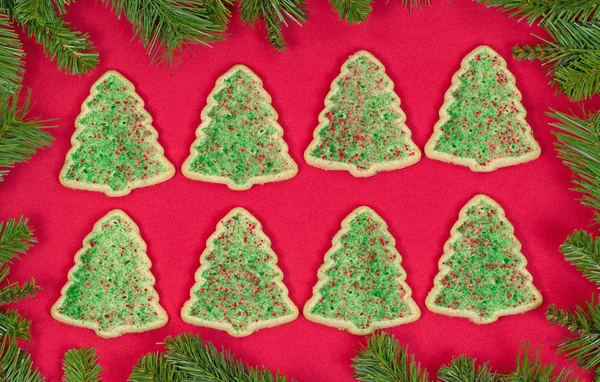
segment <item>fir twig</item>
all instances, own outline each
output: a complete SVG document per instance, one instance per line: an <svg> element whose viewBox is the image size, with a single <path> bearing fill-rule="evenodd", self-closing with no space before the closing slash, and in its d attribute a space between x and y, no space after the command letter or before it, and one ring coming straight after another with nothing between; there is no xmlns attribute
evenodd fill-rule
<svg viewBox="0 0 600 382"><path fill-rule="evenodd" d="M189 334L183 334L175 337L168 337L165 341L165 345L168 350L166 355L167 359L175 368L177 372L182 373L183 381L236 381L259 382L285 382L289 379L278 374L273 375L267 368L254 368L244 364L228 351L224 350L220 353L211 343L202 341L199 337Z"/></svg>
<svg viewBox="0 0 600 382"><path fill-rule="evenodd" d="M567 238L560 248L561 253L563 253L565 259L575 266L582 272L585 277L600 287L600 241L584 231L576 231Z"/></svg>
<svg viewBox="0 0 600 382"><path fill-rule="evenodd" d="M352 24L360 23L366 20L370 14L373 0L329 0L336 11L340 19ZM421 8L425 5L430 5L430 0L399 0L404 8L411 11L415 8Z"/></svg>
<svg viewBox="0 0 600 382"><path fill-rule="evenodd" d="M139 359L138 364L134 367L133 371L128 380L131 382L183 382L182 374L177 372L173 366L167 360L163 354L159 353L152 353L144 356Z"/></svg>
<svg viewBox="0 0 600 382"><path fill-rule="evenodd" d="M15 310L9 310L5 312L0 312L0 337L18 338L27 340L31 339L30 328L31 322L23 317Z"/></svg>
<svg viewBox="0 0 600 382"><path fill-rule="evenodd" d="M101 380L100 376L102 369L98 363L99 358L94 348L69 349L65 354L63 362L63 368L64 374L62 380L64 382L100 382Z"/></svg>
<svg viewBox="0 0 600 382"><path fill-rule="evenodd" d="M11 24L9 17L0 12L0 98L7 98L14 94L22 80L23 72L23 61L25 54L21 43Z"/></svg>
<svg viewBox="0 0 600 382"><path fill-rule="evenodd" d="M261 19L263 19L266 27L270 43L279 51L287 49L284 39L282 31L282 25L288 26L288 20L296 23L300 25L306 21L308 16L304 0L240 0L241 13L241 17L244 22L250 25L254 25Z"/></svg>
<svg viewBox="0 0 600 382"><path fill-rule="evenodd" d="M46 56L52 60L56 60L58 68L72 74L81 74L97 67L98 63L98 55L87 33L82 33L72 28L69 23L58 16L51 0L20 0L13 3L15 8L9 9L14 20L26 30L29 36L33 36L44 48Z"/></svg>
<svg viewBox="0 0 600 382"><path fill-rule="evenodd" d="M187 44L198 44L207 45L212 41L222 40L221 32L225 29L223 21L212 20L205 6L205 0L158 0L148 1L136 0L103 0L106 6L111 6L117 17L125 16L128 21L132 24L135 35L139 35L148 55L152 56L152 62L162 61L166 62L171 66L176 55L182 51ZM217 4L213 4L212 13L216 8L224 12ZM218 0L206 0L207 1L220 1Z"/></svg>
<svg viewBox="0 0 600 382"><path fill-rule="evenodd" d="M573 170L574 174L573 181L577 186L574 190L582 194L581 203L596 211L600 210L600 112L588 114L582 119L560 112L554 111L548 115L557 121L551 124L559 130L554 133L557 138L555 146L559 156L567 166ZM600 218L597 211L595 218Z"/></svg>
<svg viewBox="0 0 600 382"><path fill-rule="evenodd" d="M18 94L8 99L0 99L0 182L3 180L3 176L8 173L8 168L12 168L15 163L26 161L39 149L50 145L53 139L51 135L42 129L52 127L43 125L49 121L44 121L37 117L28 117L31 109L31 92L29 92L24 102L20 104L17 102ZM0 261L2 261L2 253L0 248Z"/></svg>
<svg viewBox="0 0 600 382"><path fill-rule="evenodd" d="M0 343L0 381L38 382L42 382L46 379L34 368L29 355L25 350L18 348L16 341L6 336Z"/></svg>
<svg viewBox="0 0 600 382"><path fill-rule="evenodd" d="M554 305L549 306L546 316L549 322L554 323L568 330L574 335L559 344L559 352L564 353L569 359L576 360L584 369L591 370L597 367L600 363L600 304L595 304L593 297L591 302L586 303L586 309L579 306L576 307L575 312L571 312L557 309Z"/></svg>
<svg viewBox="0 0 600 382"><path fill-rule="evenodd" d="M557 368L555 364L544 364L540 357L539 349L532 351L527 343L523 345L517 357L516 368L512 373L501 376L500 381L505 382L514 382L518 381L529 382L574 382L578 380L572 376L572 372L566 368L562 368L556 373Z"/></svg>
<svg viewBox="0 0 600 382"><path fill-rule="evenodd" d="M14 258L18 258L19 255L24 253L37 241L33 235L33 230L28 225L28 219L21 217L17 219L10 219L5 223L0 221L0 263L10 262Z"/></svg>
<svg viewBox="0 0 600 382"><path fill-rule="evenodd" d="M12 303L35 296L38 291L42 289L39 285L38 286L33 278L20 285L16 282L11 283L5 287L0 289L0 305Z"/></svg>
<svg viewBox="0 0 600 382"><path fill-rule="evenodd" d="M485 3L489 7L498 7L503 11L510 12L510 16L519 18L519 21L526 20L530 25L537 21L546 24L551 24L559 20L570 21L578 21L585 22L591 20L600 20L600 0L492 0L476 0L481 3Z"/></svg>
<svg viewBox="0 0 600 382"><path fill-rule="evenodd" d="M428 382L428 374L426 370L422 370L419 364L415 362L413 355L409 355L406 348L401 346L393 337L384 332L380 332L372 335L369 339L366 348L361 351L353 360L352 366L355 371L355 376L357 380L364 382L394 382L398 381L413 382Z"/></svg>
<svg viewBox="0 0 600 382"><path fill-rule="evenodd" d="M497 374L490 370L487 362L477 368L475 360L466 355L462 355L453 359L449 365L441 367L438 371L438 378L440 382L493 382L497 381Z"/></svg>

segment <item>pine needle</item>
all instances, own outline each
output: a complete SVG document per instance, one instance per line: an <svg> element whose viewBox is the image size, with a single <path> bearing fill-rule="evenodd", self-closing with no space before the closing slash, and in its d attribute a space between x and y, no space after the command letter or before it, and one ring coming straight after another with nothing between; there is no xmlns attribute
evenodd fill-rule
<svg viewBox="0 0 600 382"><path fill-rule="evenodd" d="M588 114L582 119L560 112L554 111L548 114L557 121L551 124L559 130L552 133L558 138L555 144L558 155L562 162L574 171L573 181L577 187L573 189L582 194L581 203L595 210L600 212L600 111ZM600 219L600 214L596 211L596 219Z"/></svg>
<svg viewBox="0 0 600 382"><path fill-rule="evenodd" d="M31 322L23 317L15 310L9 310L4 312L0 312L0 337L20 338L21 339L27 340L31 339L30 328Z"/></svg>
<svg viewBox="0 0 600 382"><path fill-rule="evenodd" d="M557 365L553 364L544 364L540 357L540 353L539 349L531 351L528 344L526 343L522 345L520 353L517 357L516 368L512 373L501 376L500 381L505 382L574 382L578 380L572 376L572 372L564 367L556 374Z"/></svg>
<svg viewBox="0 0 600 382"><path fill-rule="evenodd" d="M572 336L559 344L559 352L564 353L569 359L577 361L579 365L587 370L591 370L600 365L600 304L595 304L593 297L591 302L586 303L585 309L577 305L575 312L571 312L557 309L554 305L549 306L546 316L549 322L554 323L569 330L572 334Z"/></svg>
<svg viewBox="0 0 600 382"><path fill-rule="evenodd" d="M289 379L278 374L273 375L267 368L254 368L244 364L228 351L224 349L221 353L209 342L205 342L197 336L189 334L183 334L175 337L167 337L165 344L167 350L166 359L173 365L184 381L214 381L233 382L237 381L254 382L285 382Z"/></svg>
<svg viewBox="0 0 600 382"><path fill-rule="evenodd" d="M95 348L89 348L71 349L66 352L63 361L63 368L64 374L62 380L64 382L100 382L101 380L100 376L102 369L98 364L99 356L98 358Z"/></svg>
<svg viewBox="0 0 600 382"><path fill-rule="evenodd" d="M43 46L46 56L52 60L56 60L58 68L72 74L80 74L85 73L97 67L98 63L98 55L87 33L82 33L72 28L69 23L58 16L51 0L20 0L14 3L14 7L11 11L14 20L26 30L28 35L34 37Z"/></svg>
<svg viewBox="0 0 600 382"><path fill-rule="evenodd" d="M139 359L138 364L134 367L133 371L128 380L131 382L183 382L182 374L176 372L175 368L169 363L164 355L160 353L152 353L144 356Z"/></svg>
<svg viewBox="0 0 600 382"><path fill-rule="evenodd" d="M567 238L560 248L561 253L565 256L565 259L575 266L589 280L595 283L600 288L600 241L584 231L576 231Z"/></svg>
<svg viewBox="0 0 600 382"><path fill-rule="evenodd" d="M380 332L372 335L369 339L366 348L359 353L353 360L352 366L355 371L355 378L360 381L365 382L395 382L399 381L408 382L429 382L427 370L422 370L419 364L415 362L413 355L409 355L406 348L401 346L393 337L384 332Z"/></svg>
<svg viewBox="0 0 600 382"><path fill-rule="evenodd" d="M13 258L18 258L20 254L23 254L37 241L33 235L33 230L28 225L28 218L20 217L17 219L11 219L6 222L0 222L0 263L10 263Z"/></svg>
<svg viewBox="0 0 600 382"><path fill-rule="evenodd" d="M24 70L23 67L25 54L21 43L18 36L15 32L8 16L0 12L0 99L6 99L16 92L22 80Z"/></svg>
<svg viewBox="0 0 600 382"><path fill-rule="evenodd" d="M489 365L487 362L476 368L476 360L466 355L462 355L458 357L455 357L449 365L441 367L438 371L438 378L440 382L493 382L497 381L498 375L489 369Z"/></svg>
<svg viewBox="0 0 600 382"><path fill-rule="evenodd" d="M0 349L0 381L38 382L42 382L46 379L34 368L29 355L25 350L18 348L17 343L14 339L6 337L1 340Z"/></svg>
<svg viewBox="0 0 600 382"><path fill-rule="evenodd" d="M347 23L354 24L360 23L366 20L372 11L372 4L374 0L329 0L331 4L337 12L340 19L346 21ZM430 0L399 0L404 9L408 9L411 13L414 8L421 8L426 5L430 6Z"/></svg>
<svg viewBox="0 0 600 382"><path fill-rule="evenodd" d="M38 291L42 289L39 285L38 286L33 278L20 285L16 282L11 283L5 287L0 289L0 305L10 304L25 299L36 296Z"/></svg>
<svg viewBox="0 0 600 382"><path fill-rule="evenodd" d="M39 149L51 145L53 138L44 128L50 128L55 126L44 126L50 121L44 121L37 117L28 117L31 109L31 92L29 91L27 97L23 103L17 104L18 93L9 99L0 99L0 183L8 172L8 169L13 167L15 163L27 161ZM0 246L0 261L2 261L2 251Z"/></svg>
<svg viewBox="0 0 600 382"><path fill-rule="evenodd" d="M199 44L208 46L209 42L221 40L224 27L223 21L212 20L204 5L205 0L155 0L151 1L139 0L104 0L105 6L110 6L119 19L123 14L132 25L135 35L139 36L145 48L148 55L152 56L152 62L167 62L171 68L177 54L181 53L188 44Z"/></svg>
<svg viewBox="0 0 600 382"><path fill-rule="evenodd" d="M501 11L510 12L510 17L518 17L519 21L526 20L530 25L537 21L546 24L551 24L560 21L578 21L585 22L591 20L600 20L600 0L492 0L477 0L478 2L485 3L489 7L499 7Z"/></svg>

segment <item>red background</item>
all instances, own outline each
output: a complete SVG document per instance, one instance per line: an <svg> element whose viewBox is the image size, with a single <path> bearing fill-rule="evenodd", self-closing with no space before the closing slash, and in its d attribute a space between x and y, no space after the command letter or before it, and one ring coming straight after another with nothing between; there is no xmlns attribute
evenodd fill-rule
<svg viewBox="0 0 600 382"><path fill-rule="evenodd" d="M288 52L274 54L264 31L244 27L235 11L228 41L214 44L213 48L194 47L172 76L166 67L151 66L142 46L132 36L131 26L96 1L83 0L70 7L67 18L80 30L89 32L101 55L100 69L81 77L60 73L31 39L23 38L27 54L25 85L33 90L35 115L60 118L55 145L37 154L29 164L19 164L1 185L0 221L23 214L30 218L39 242L14 266L11 281L34 277L44 288L38 297L19 303L17 308L33 321L33 341L23 343L40 369L52 381L60 380L62 353L73 347L96 346L106 381L125 381L139 356L163 348L158 343L167 336L190 331L227 348L252 365L261 364L301 381L353 381L350 361L366 339L307 321L302 316L292 323L236 339L223 332L184 324L178 314L189 293L205 242L221 218L234 206L243 206L257 216L272 240L292 300L301 308L312 292L317 270L343 218L360 204L373 207L387 222L396 240L413 294L423 313L419 322L389 329L433 373L454 354L467 353L497 368L512 367L521 340L544 346L543 359L568 364L554 349L566 331L548 324L543 316L549 303L568 309L589 299L596 288L563 259L557 248L575 228L588 228L592 213L577 202L575 193L569 191L571 173L556 157L548 118L544 114L550 107L565 111L578 108L548 86L549 79L538 63L521 63L510 58L513 45L537 40L529 34L544 32L470 0L434 1L432 6L409 14L397 1L376 1L372 14L364 24L355 27L340 21L325 0L309 0L310 20L302 27L294 25L285 30ZM464 55L480 44L488 44L507 58L509 69L515 74L534 133L543 150L539 160L486 174L424 158L412 167L359 180L344 172L328 172L306 165L302 155L310 140L328 90L346 57L360 49L368 49L384 63L400 97L416 144L422 149L431 133L450 80ZM504 317L491 325L476 326L468 320L433 314L423 304L437 270L437 262L461 207L476 193L485 193L499 202L514 225L536 285L544 296L543 307L522 315ZM148 245L160 301L169 314L169 324L161 329L108 340L97 337L91 330L68 326L52 319L49 312L73 264L73 256L96 221L113 208L122 208L137 222ZM272 96L292 155L301 168L298 175L291 180L236 192L224 186L185 179L179 170L187 155L207 97L218 77L236 63L246 64L261 77ZM135 190L124 198L109 198L102 193L68 190L57 181L80 108L93 82L107 69L117 69L136 85L155 121L166 155L179 171L174 178L157 186ZM597 98L587 106L600 106Z"/></svg>

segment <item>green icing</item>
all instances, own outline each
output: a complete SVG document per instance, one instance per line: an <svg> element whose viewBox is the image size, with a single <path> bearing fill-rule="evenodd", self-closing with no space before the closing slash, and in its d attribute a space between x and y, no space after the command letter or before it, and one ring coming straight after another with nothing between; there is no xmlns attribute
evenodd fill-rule
<svg viewBox="0 0 600 382"><path fill-rule="evenodd" d="M406 274L400 264L401 258L394 246L394 239L387 230L385 222L370 209L365 209L352 215L346 226L336 238L333 249L328 254L330 263L322 274L318 290L319 298L310 310L310 314L332 320L351 322L358 330L366 330L375 323L382 321L397 320L415 313L409 305L408 287L404 281Z"/></svg>
<svg viewBox="0 0 600 382"><path fill-rule="evenodd" d="M437 292L434 298L434 304L443 308L460 311L472 311L483 320L492 320L498 312L508 309L522 308L535 304L537 291L532 283L531 276L523 269L526 259L520 252L520 245L514 235L512 226L499 209L497 203L484 199L477 199L466 206L464 219L456 229L457 235L448 244L450 256L442 263L446 267L436 279Z"/></svg>
<svg viewBox="0 0 600 382"><path fill-rule="evenodd" d="M172 171L155 137L155 132L151 125L151 117L144 109L131 84L118 73L111 72L93 86L91 96L86 100L85 109L77 120L77 127L73 139L78 143L69 153L66 167L63 171L63 179L92 187L104 186L115 192L124 192L135 182L151 182L153 178L162 177Z"/></svg>
<svg viewBox="0 0 600 382"><path fill-rule="evenodd" d="M263 233L258 222L248 213L235 212L219 223L219 228L209 241L209 245L202 258L202 265L199 272L202 279L192 289L192 298L188 306L187 315L201 320L227 326L236 332L246 332L250 324L277 319L295 314L294 308L288 305L287 292L280 287L282 276L280 269L275 265L276 257L270 248L270 242Z"/></svg>
<svg viewBox="0 0 600 382"><path fill-rule="evenodd" d="M145 246L137 230L133 227L130 219L122 213L111 213L98 222L95 229L86 239L83 249L78 253L79 261L71 272L69 282L62 302L58 307L58 311L61 315L78 322L83 326L97 327L101 332L115 332L124 327L142 328L147 325L163 319L159 314L157 296L153 286L155 281L149 273L150 263L145 251Z"/></svg>
<svg viewBox="0 0 600 382"><path fill-rule="evenodd" d="M400 100L389 86L393 86L391 79L385 74L383 66L364 54L357 54L349 59L344 65L345 69L335 82L337 90L328 96L324 117L318 128L316 144L309 151L310 156L333 164L337 163L355 165L358 170L365 171L380 163L405 160L417 154L416 149L410 138L410 132L404 123L405 118L399 107Z"/></svg>
<svg viewBox="0 0 600 382"><path fill-rule="evenodd" d="M222 83L213 91L207 107L202 113L205 120L201 126L202 135L194 144L187 171L202 175L222 178L239 186L251 184L253 179L260 177L274 177L296 169L294 162L287 152L287 147L282 138L283 132L277 122L277 113L270 103L270 98L263 88L260 80L248 69L241 68L231 72L221 79Z"/></svg>
<svg viewBox="0 0 600 382"><path fill-rule="evenodd" d="M459 158L474 159L479 166L486 166L495 160L505 158L518 158L538 150L538 146L531 136L531 129L524 119L524 111L520 102L521 97L506 67L503 59L491 50L486 48L481 50L464 65L464 72L457 77L457 84L452 91L452 100L446 107L447 118L439 125L440 135L435 143L434 150Z"/></svg>

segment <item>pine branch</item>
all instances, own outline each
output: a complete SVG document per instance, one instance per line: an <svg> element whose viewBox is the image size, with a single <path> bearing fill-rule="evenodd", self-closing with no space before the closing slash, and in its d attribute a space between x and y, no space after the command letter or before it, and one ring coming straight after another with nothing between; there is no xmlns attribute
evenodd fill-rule
<svg viewBox="0 0 600 382"><path fill-rule="evenodd" d="M587 303L585 309L579 306L576 307L575 312L571 312L557 309L554 305L549 306L546 316L549 322L554 323L568 330L574 335L559 344L559 352L564 353L569 359L577 361L581 366L587 370L591 370L597 367L600 363L600 304L596 305L592 297L592 301Z"/></svg>
<svg viewBox="0 0 600 382"><path fill-rule="evenodd" d="M372 9L372 4L373 0L329 0L331 4L337 12L340 19L344 20L348 23L353 24L361 23L367 19ZM411 11L415 8L421 8L425 5L430 6L430 0L399 0L404 8Z"/></svg>
<svg viewBox="0 0 600 382"><path fill-rule="evenodd" d="M282 25L288 26L288 20L296 23L300 25L306 21L308 16L304 0L240 0L241 13L241 17L244 22L250 25L256 25L260 19L264 20L270 43L279 51L285 50L286 46L282 31Z"/></svg>
<svg viewBox="0 0 600 382"><path fill-rule="evenodd" d="M369 339L366 348L359 353L353 360L352 366L355 371L355 376L357 380L365 382L394 382L398 381L413 382L426 382L429 380L427 370L421 370L420 365L414 361L414 356L407 353L407 349L401 346L398 341L383 331L372 335Z"/></svg>
<svg viewBox="0 0 600 382"><path fill-rule="evenodd" d="M5 223L0 221L0 263L10 262L14 258L18 258L19 255L24 253L37 241L33 235L33 230L28 225L28 219L21 217L16 220L12 218Z"/></svg>
<svg viewBox="0 0 600 382"><path fill-rule="evenodd" d="M0 289L0 305L3 305L16 302L25 299L36 296L37 292L42 289L39 285L38 286L33 278L24 283L23 285L20 285L16 282L11 283L5 287Z"/></svg>
<svg viewBox="0 0 600 382"><path fill-rule="evenodd" d="M582 194L581 203L597 211L600 211L600 111L585 115L584 119L580 119L574 116L554 111L548 114L557 121L551 124L558 129L554 134L557 138L555 145L559 157L574 173L573 182L577 186L574 190ZM596 211L596 218L600 218L600 215Z"/></svg>
<svg viewBox="0 0 600 382"><path fill-rule="evenodd" d="M152 353L144 356L139 359L138 364L134 367L133 371L128 380L131 382L183 382L182 373L177 373L174 367L169 363L164 355L160 353Z"/></svg>
<svg viewBox="0 0 600 382"><path fill-rule="evenodd" d="M544 364L540 357L539 350L534 351L530 351L528 344L524 344L520 352L517 357L516 368L512 373L501 376L500 381L505 382L527 381L544 382L577 382L576 378L572 377L572 372L564 367L557 373L555 372L557 368L555 364Z"/></svg>
<svg viewBox="0 0 600 382"><path fill-rule="evenodd" d="M152 62L166 62L171 66L176 55L181 53L188 44L199 44L208 46L209 42L221 40L224 27L223 21L212 20L204 5L204 0L155 0L151 1L133 0L103 0L106 6L111 6L117 17L125 16L128 21L132 24L135 35L139 36L145 48L148 55L152 56ZM215 8L211 8L213 16Z"/></svg>
<svg viewBox="0 0 600 382"><path fill-rule="evenodd" d="M46 380L34 367L29 354L24 350L18 348L16 341L10 338L5 337L0 344L0 381L38 382L42 382Z"/></svg>
<svg viewBox="0 0 600 382"><path fill-rule="evenodd" d="M561 253L566 257L564 258L577 268L589 280L595 283L600 288L600 238L596 239L591 235L583 231L576 231L567 238L560 248Z"/></svg>
<svg viewBox="0 0 600 382"><path fill-rule="evenodd" d="M490 370L487 362L476 368L476 360L466 355L462 355L453 359L449 365L443 366L439 369L437 374L439 381L444 382L494 382L498 380L497 374Z"/></svg>
<svg viewBox="0 0 600 382"><path fill-rule="evenodd" d="M27 340L31 339L30 328L31 322L23 317L15 310L9 310L5 312L0 312L0 337L5 338L3 337L18 338Z"/></svg>
<svg viewBox="0 0 600 382"><path fill-rule="evenodd" d="M206 10L208 18L212 20L219 26L219 30L224 31L226 30L231 17L231 12L230 8L233 4L235 0L205 0L205 4L204 6Z"/></svg>
<svg viewBox="0 0 600 382"><path fill-rule="evenodd" d="M167 351L166 358L182 376L184 381L215 381L232 382L236 381L257 382L285 382L289 379L278 374L273 375L270 371L264 368L254 368L244 364L228 351L224 350L220 353L210 342L205 342L198 337L190 334L184 334L174 337L167 337L165 344Z"/></svg>
<svg viewBox="0 0 600 382"><path fill-rule="evenodd" d="M500 7L500 11L511 12L510 17L518 17L519 21L526 20L530 25L537 21L545 24L551 24L557 21L563 20L568 21L577 21L584 22L592 20L600 20L600 0L492 0L476 0L481 3L485 3L487 7Z"/></svg>
<svg viewBox="0 0 600 382"><path fill-rule="evenodd" d="M22 80L23 72L24 58L25 54L21 43L12 25L8 16L0 12L0 99L6 99L16 92Z"/></svg>
<svg viewBox="0 0 600 382"><path fill-rule="evenodd" d="M33 37L44 47L44 51L47 57L56 61L59 70L64 70L72 74L80 74L85 73L97 67L98 63L98 55L87 33L82 33L72 28L69 23L58 16L51 0L19 0L14 3L14 8L10 10L14 20L26 30L28 35Z"/></svg>
<svg viewBox="0 0 600 382"><path fill-rule="evenodd" d="M71 349L66 352L63 361L63 368L64 374L62 380L64 382L99 382L102 380L100 376L102 369L98 364L99 356L98 358L95 348L89 348Z"/></svg>
<svg viewBox="0 0 600 382"><path fill-rule="evenodd" d="M44 124L49 122L36 117L28 117L31 109L31 92L28 92L27 97L23 103L17 104L18 94L9 99L0 100L0 183L3 179L3 176L8 173L8 169L13 167L15 163L27 161L39 149L51 145L53 139L51 135L43 129L55 126L44 126ZM3 261L2 248L0 243L0 261Z"/></svg>

